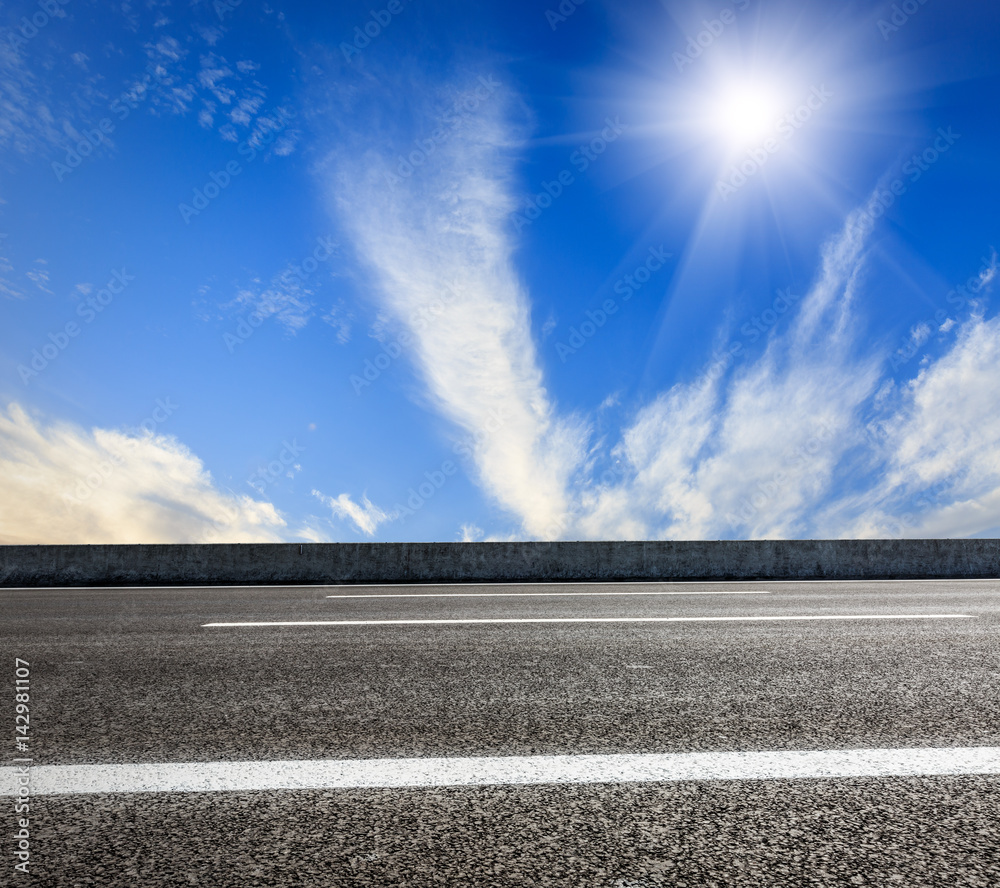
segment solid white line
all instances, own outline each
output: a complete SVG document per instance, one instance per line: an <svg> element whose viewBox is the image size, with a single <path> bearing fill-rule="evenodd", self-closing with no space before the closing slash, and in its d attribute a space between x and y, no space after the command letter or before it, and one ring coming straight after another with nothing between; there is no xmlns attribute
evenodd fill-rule
<svg viewBox="0 0 1000 888"><path fill-rule="evenodd" d="M541 784L666 782L679 781L855 778L1000 774L1000 747L957 748L864 749L809 751L727 752L656 754L578 755L294 761L272 761L50 766L31 767L29 777L30 795L66 795L104 793L248 792L252 791ZM0 767L0 796L14 796L17 791L17 768Z"/></svg>
<svg viewBox="0 0 1000 888"><path fill-rule="evenodd" d="M655 581L625 580L610 579L594 581L550 580L514 580L497 582L487 581L433 582L429 581L410 583L387 582L345 583L237 584L178 585L88 586L61 586L0 587L0 591L81 590L96 590L174 589L181 590L244 589L345 588L351 589L378 588L412 588L520 586L640 586L645 585L668 586L701 585L735 585L766 582L780 583L787 582L815 582L807 580L794 581L752 579L677 581L668 579ZM897 582L890 580L869 581L845 580L825 580L816 582ZM925 582L951 582L948 580L928 580Z"/></svg>
<svg viewBox="0 0 1000 888"><path fill-rule="evenodd" d="M615 623L648 622L670 623L675 622L733 622L859 620L967 619L975 619L973 615L957 614L941 614L885 615L873 614L867 615L752 616L686 617L615 617L559 618L500 618L372 620L328 621L264 621L213 623L202 624L202 628L215 627L349 626L375 625L489 624L512 623Z"/></svg>
<svg viewBox="0 0 1000 888"><path fill-rule="evenodd" d="M347 595L327 595L327 599L399 598L460 597L522 597L583 596L587 597L608 596L673 595L745 595L772 594L767 590L726 590L724 591L647 591L635 592L619 591L597 592L529 592L507 593L407 593Z"/></svg>
<svg viewBox="0 0 1000 888"><path fill-rule="evenodd" d="M964 584L997 583L999 578L916 578L912 579L727 579L684 581L667 579L655 581L602 580L596 581L570 581L566 580L486 582L469 581L448 583L425 582L417 583L312 583L174 585L104 586L88 585L78 586L32 586L26 587L0 586L0 591L69 591L92 590L125 591L167 589L202 591L216 589L372 588L392 587L397 588L430 588L456 586L553 586L618 585L622 586L651 585L673 586L694 585L706 586L769 582L776 586L817 584L846 585L862 583L875 584L959 583Z"/></svg>

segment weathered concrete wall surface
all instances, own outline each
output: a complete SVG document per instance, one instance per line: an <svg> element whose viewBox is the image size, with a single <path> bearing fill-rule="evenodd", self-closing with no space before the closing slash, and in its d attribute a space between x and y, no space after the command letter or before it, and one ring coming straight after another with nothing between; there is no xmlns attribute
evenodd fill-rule
<svg viewBox="0 0 1000 888"><path fill-rule="evenodd" d="M911 578L1000 578L1000 540L978 540L696 541L453 543L402 543L0 546L0 586L239 585L325 583L378 583L550 580L842 579Z"/></svg>

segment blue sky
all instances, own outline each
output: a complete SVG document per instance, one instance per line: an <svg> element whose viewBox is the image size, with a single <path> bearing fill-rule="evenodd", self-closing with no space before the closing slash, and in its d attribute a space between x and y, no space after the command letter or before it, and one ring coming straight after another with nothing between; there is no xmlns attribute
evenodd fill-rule
<svg viewBox="0 0 1000 888"><path fill-rule="evenodd" d="M994 302L1000 229L999 7L979 2L868 3L712 2L295 3L38 1L7 3L0 12L0 472L5 488L0 543L567 539L670 539L996 536L1000 530L1000 326Z"/></svg>

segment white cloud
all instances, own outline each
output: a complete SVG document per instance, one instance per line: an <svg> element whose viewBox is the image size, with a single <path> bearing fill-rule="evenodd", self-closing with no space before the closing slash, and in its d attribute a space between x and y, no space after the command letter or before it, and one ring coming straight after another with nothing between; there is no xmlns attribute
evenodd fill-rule
<svg viewBox="0 0 1000 888"><path fill-rule="evenodd" d="M244 75L253 70L244 62L237 63L237 73L233 71L226 59L214 53L208 53L200 56L200 67L196 78L199 87L209 92L213 98L203 100L210 113L214 113L217 103L233 107L228 115L232 122L244 126L249 126L254 116L258 114L266 96L266 89L256 80L244 84Z"/></svg>
<svg viewBox="0 0 1000 888"><path fill-rule="evenodd" d="M482 540L483 536L483 530L475 524L470 523L466 523L461 525L458 538L459 542L476 542Z"/></svg>
<svg viewBox="0 0 1000 888"><path fill-rule="evenodd" d="M854 519L841 533L860 536L898 535L923 537L983 535L1000 531L1000 376L1000 316L987 320L975 314L960 326L956 340L947 353L921 370L886 411L880 426L883 433L877 451L882 476L879 484L851 502Z"/></svg>
<svg viewBox="0 0 1000 888"><path fill-rule="evenodd" d="M253 90L252 88L239 102L239 107L248 117L258 114L264 102L265 93L259 89Z"/></svg>
<svg viewBox="0 0 1000 888"><path fill-rule="evenodd" d="M395 168L402 139L388 133L333 153L326 166L330 194L361 256L377 282L379 307L412 336L411 359L424 380L435 408L469 439L479 477L487 493L521 519L528 536L558 536L569 522L570 480L584 459L587 430L577 417L558 417L544 385L532 334L527 296L513 266L510 215L514 207L504 149L512 137L502 120L502 96L493 95L429 155L426 164L391 188L384 174ZM428 131L436 126L432 113L427 113ZM386 146L383 153L370 146L375 143Z"/></svg>
<svg viewBox="0 0 1000 888"><path fill-rule="evenodd" d="M216 27L207 27L196 23L193 28L209 46L214 46L222 37L224 32Z"/></svg>
<svg viewBox="0 0 1000 888"><path fill-rule="evenodd" d="M325 270L321 264L327 262L334 253L336 245L328 239L320 238L311 254L300 260L290 263L272 277L265 287L259 279L254 279L251 286L240 289L234 299L220 306L224 311L245 313L250 308L252 323L272 316L292 334L301 330L315 314L315 296L323 284ZM349 312L333 305L324 319L338 330L338 338L346 342L350 332ZM314 266L308 271L308 263Z"/></svg>
<svg viewBox="0 0 1000 888"><path fill-rule="evenodd" d="M300 131L289 126L289 121L294 115L293 110L286 106L277 106L270 113L258 116L253 123L252 130L247 139L248 143L263 151L268 142L274 140L274 145L269 151L276 156L287 156L293 153L300 136Z"/></svg>
<svg viewBox="0 0 1000 888"><path fill-rule="evenodd" d="M380 339L397 339L389 331L403 329L411 336L409 357L423 382L431 405L470 442L480 486L522 523L512 537L641 538L803 537L886 534L885 521L902 516L906 498L932 486L919 518L904 530L943 536L982 534L1000 526L1000 321L975 317L959 325L957 341L943 357L928 353L916 379L898 384L887 376L886 353L863 345L859 332L866 244L874 221L857 210L823 250L821 267L809 292L768 334L763 353L729 369L710 362L693 379L678 383L637 410L610 451L603 438L591 444L588 424L582 417L559 415L546 390L530 328L529 303L512 264L509 216L515 205L505 149L516 142L495 97L406 172L397 159L414 145L413 132L397 135L391 122L340 143L323 167L331 199L375 281ZM910 331L914 346L927 344L934 331L925 323ZM996 258L979 275L980 290L994 280ZM480 529L467 527L462 538L482 537Z"/></svg>
<svg viewBox="0 0 1000 888"><path fill-rule="evenodd" d="M979 290L989 286L996 277L998 269L998 254L994 250L988 263L979 273Z"/></svg>
<svg viewBox="0 0 1000 888"><path fill-rule="evenodd" d="M168 35L164 35L154 44L146 44L147 55L153 58L167 58L173 61L179 61L187 54L187 50L183 48L176 39Z"/></svg>
<svg viewBox="0 0 1000 888"><path fill-rule="evenodd" d="M621 460L605 484L582 491L580 527L584 536L694 538L748 537L954 537L996 535L1000 530L1000 319L974 315L958 326L958 338L943 355L927 358L916 377L900 386L884 376L883 354L856 354L851 308L863 263L864 228L856 215L826 250L823 272L785 335L772 334L764 355L727 379L708 372L691 384L678 385L639 412L614 454ZM919 345L929 337L930 329L915 328L911 337Z"/></svg>
<svg viewBox="0 0 1000 888"><path fill-rule="evenodd" d="M24 292L7 276L13 273L14 269L12 264L6 255L0 254L0 292L5 298L16 299L24 299ZM0 234L0 241L5 241L8 236L5 232L4 234Z"/></svg>
<svg viewBox="0 0 1000 888"><path fill-rule="evenodd" d="M547 338L554 330L558 323L557 319L554 313L550 313L541 328L541 335L543 339Z"/></svg>
<svg viewBox="0 0 1000 888"><path fill-rule="evenodd" d="M223 81L235 75L226 63L225 59L218 57L213 52L200 58L200 69L198 73L198 82L201 87L212 92L216 99L223 104L230 104L236 94L234 90L227 86L223 85Z"/></svg>
<svg viewBox="0 0 1000 888"><path fill-rule="evenodd" d="M691 382L678 384L639 411L612 454L618 462L595 487L582 490L579 526L585 537L704 539L731 537L791 537L811 534L811 512L833 489L837 465L862 436L858 406L875 392L879 377L877 359L854 357L851 312L867 230L865 218L854 213L840 235L825 248L821 276L799 306L787 332L779 336L773 328L763 355L726 376L719 365L708 367Z"/></svg>
<svg viewBox="0 0 1000 888"><path fill-rule="evenodd" d="M35 259L35 267L25 273L26 277L33 282L38 289L43 292L52 295L53 291L47 287L50 281L50 273L47 267L47 261L42 259Z"/></svg>
<svg viewBox="0 0 1000 888"><path fill-rule="evenodd" d="M273 316L283 325L288 332L296 333L306 325L314 313L313 290L294 280L282 283L274 279L270 286L262 289L254 289L246 288L239 291L235 300L222 307L228 309L236 308L241 311L249 307L257 317L264 319Z"/></svg>
<svg viewBox="0 0 1000 888"><path fill-rule="evenodd" d="M271 503L220 490L199 459L173 437L160 434L95 428L87 430L68 422L45 424L15 403L0 411L0 476L4 489L4 507L0 514L0 544L275 542L289 538L285 522Z"/></svg>
<svg viewBox="0 0 1000 888"><path fill-rule="evenodd" d="M911 329L910 336L911 341L914 347L919 347L925 343L930 337L932 332L930 326L926 323L921 323Z"/></svg>
<svg viewBox="0 0 1000 888"><path fill-rule="evenodd" d="M99 107L106 107L108 98L99 88L101 79L95 75L85 76L76 65L60 64L36 42L30 47L18 49L5 33L0 42L0 147L11 149L23 155L47 154L53 149L67 148L69 144L64 124L71 119L88 121ZM68 99L62 85L72 82L72 100Z"/></svg>
<svg viewBox="0 0 1000 888"><path fill-rule="evenodd" d="M368 536L373 536L379 525L395 519L396 515L385 511L372 503L367 496L363 496L361 504L354 502L348 493L342 493L336 498L329 497L316 490L312 490L313 495L330 508L336 518L351 520L358 530Z"/></svg>
<svg viewBox="0 0 1000 888"><path fill-rule="evenodd" d="M352 325L351 323L352 315L342 302L331 306L327 313L323 315L322 320L333 328L336 332L337 341L341 344L346 344L350 339Z"/></svg>

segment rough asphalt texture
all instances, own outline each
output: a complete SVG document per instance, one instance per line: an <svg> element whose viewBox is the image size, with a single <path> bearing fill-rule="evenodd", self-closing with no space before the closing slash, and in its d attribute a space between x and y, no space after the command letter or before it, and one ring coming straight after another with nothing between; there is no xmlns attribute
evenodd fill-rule
<svg viewBox="0 0 1000 888"><path fill-rule="evenodd" d="M0 661L12 667L15 656L31 661L33 755L37 764L245 760L1000 745L1000 583L993 581L850 583L747 583L746 588L773 590L770 596L681 596L331 600L331 592L543 591L538 587L0 590ZM551 885L570 886L751 885L994 886L1000 884L1000 777L689 783L665 785L504 787L64 797L36 797L32 804L32 869L37 885L294 885ZM201 624L216 621L411 618L814 614L969 613L975 620L825 623L560 624L206 629ZM603 586L555 587L560 591L650 590L651 586ZM738 584L667 586L672 592L739 588Z"/></svg>

